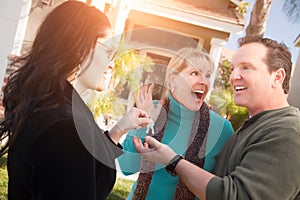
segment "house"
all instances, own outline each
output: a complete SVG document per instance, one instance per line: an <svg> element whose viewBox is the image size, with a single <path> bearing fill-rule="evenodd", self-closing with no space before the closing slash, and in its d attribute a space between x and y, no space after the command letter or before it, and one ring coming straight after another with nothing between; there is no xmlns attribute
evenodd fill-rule
<svg viewBox="0 0 300 200"><path fill-rule="evenodd" d="M164 76L164 70L170 58L176 51L185 46L190 46L194 47L199 46L206 50L213 58L215 62L215 69L217 69L223 47L228 40L231 34L237 33L243 31L245 24L245 18L239 13L237 9L241 0L170 0L87 0L87 2L106 13L110 20L114 34L117 36L121 34L125 35L126 40L133 44L138 48L141 55L146 55L152 57L157 66L158 71L154 72L156 78L161 82ZM12 53L17 41L19 42L19 49L13 53L18 54L25 50L29 46L35 35L35 31L41 22L42 18L55 6L65 0L3 0L6 4L1 8L10 7L22 7L22 9L16 10L11 9L11 13L16 12L14 22L0 21L0 25L5 28L7 24L17 26L11 30L11 32L21 30L21 33L14 38L10 35L5 36L8 38L2 38L3 44L9 48L4 51L0 51L0 62L3 66L7 63L6 56ZM0 74L0 81L6 76L2 71ZM216 70L212 77L212 83L216 75ZM22 12L24 16L20 16ZM20 46L20 40L22 45Z"/></svg>
<svg viewBox="0 0 300 200"><path fill-rule="evenodd" d="M150 56L162 64L167 64L168 60L174 52L185 46L199 46L203 48L214 58L216 67L217 67L221 56L222 48L228 40L231 34L241 32L244 28L245 22L244 18L240 15L236 9L239 1L223 0L217 0L213 1L205 0L200 1L192 0L126 0L113 1L105 0L100 7L110 18L115 34L126 32L126 39L133 42L142 48L141 53ZM151 47L160 50L150 50ZM114 5L115 1L119 3Z"/></svg>
<svg viewBox="0 0 300 200"><path fill-rule="evenodd" d="M299 108L300 110L300 100L299 96L300 90L300 85L298 81L299 81L300 77L300 49L299 50L298 58L297 60L295 66L294 64L294 69L292 74L290 86L290 91L287 98L290 105L292 105ZM295 38L294 45L295 47L299 47L300 48L300 33L296 39Z"/></svg>
<svg viewBox="0 0 300 200"><path fill-rule="evenodd" d="M213 58L215 62L215 67L214 74L212 74L211 85L212 86L217 73L217 69L221 56L222 48L228 40L231 34L237 33L243 31L245 23L244 17L240 15L237 10L240 1L222 0L217 0L213 1L205 0L200 1L196 0L108 0L106 0L99 4L94 4L110 18L113 30L115 35L121 34L125 35L126 41L134 45L139 50L140 54L150 56L154 61L156 70L152 74L144 75L143 79L150 79L150 81L163 85L164 81L166 67L172 55L182 47L189 46L194 47L199 46L209 53Z"/></svg>

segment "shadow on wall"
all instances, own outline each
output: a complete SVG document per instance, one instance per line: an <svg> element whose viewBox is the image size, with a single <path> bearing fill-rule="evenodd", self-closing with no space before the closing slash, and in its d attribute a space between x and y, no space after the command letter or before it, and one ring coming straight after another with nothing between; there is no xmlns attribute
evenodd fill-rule
<svg viewBox="0 0 300 200"><path fill-rule="evenodd" d="M297 64L295 66L295 70L291 80L290 89L290 91L287 98L289 104L298 108L299 110L300 108L300 97L299 99L300 87L299 81L300 77L300 54L299 52L299 56Z"/></svg>

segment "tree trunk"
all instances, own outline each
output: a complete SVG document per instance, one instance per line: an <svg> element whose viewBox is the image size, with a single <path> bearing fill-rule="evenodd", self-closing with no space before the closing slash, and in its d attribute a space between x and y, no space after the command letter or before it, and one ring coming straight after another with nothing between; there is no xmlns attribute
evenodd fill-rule
<svg viewBox="0 0 300 200"><path fill-rule="evenodd" d="M246 36L250 36L250 35L263 37L264 31L265 33L265 28L267 20L269 13L270 7L272 3L272 0L256 0L252 10L251 15L250 21L246 29Z"/></svg>

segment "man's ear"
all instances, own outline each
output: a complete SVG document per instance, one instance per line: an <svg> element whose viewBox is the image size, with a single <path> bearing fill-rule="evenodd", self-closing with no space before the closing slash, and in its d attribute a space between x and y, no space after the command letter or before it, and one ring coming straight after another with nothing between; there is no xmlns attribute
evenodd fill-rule
<svg viewBox="0 0 300 200"><path fill-rule="evenodd" d="M282 87L282 85L286 75L285 70L282 68L277 69L274 73L275 73L274 80L274 87Z"/></svg>

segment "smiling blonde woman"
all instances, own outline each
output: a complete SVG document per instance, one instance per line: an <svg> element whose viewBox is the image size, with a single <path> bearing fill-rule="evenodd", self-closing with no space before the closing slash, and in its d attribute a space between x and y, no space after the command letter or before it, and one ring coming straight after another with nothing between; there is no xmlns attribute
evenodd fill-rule
<svg viewBox="0 0 300 200"><path fill-rule="evenodd" d="M166 76L166 92L163 96L164 105L155 101L154 106L152 100L153 84L148 88L147 84L143 86L136 102L138 107L146 110L149 113L156 109L150 110L148 109L156 107L161 110L155 122L154 128L155 132L154 137L163 143L168 145L178 154L184 157L196 165L209 171L213 170L216 158L223 146L233 133L233 129L229 121L223 118L211 110L205 102L206 95L208 94L210 86L210 76L213 70L213 62L208 54L199 49L187 48L183 48L173 56L168 65ZM133 199L140 200L147 199L151 200L156 199L196 199L195 195L187 189L183 182L169 174L176 175L172 169L167 171L160 165L143 160L140 155L136 153L132 141L133 135L143 139L146 135L146 129L142 129L134 131L130 131L127 136L123 144L125 152L118 160L122 171L126 176L140 171L138 179L134 184L130 194L127 199Z"/></svg>

